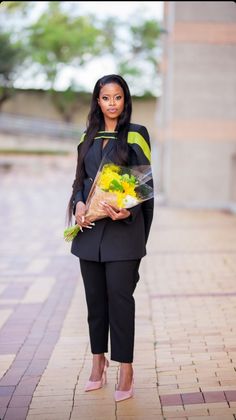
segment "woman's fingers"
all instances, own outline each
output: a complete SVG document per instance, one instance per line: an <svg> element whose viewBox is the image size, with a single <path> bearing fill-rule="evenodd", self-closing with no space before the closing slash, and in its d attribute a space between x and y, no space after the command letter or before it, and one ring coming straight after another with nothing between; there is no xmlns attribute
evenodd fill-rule
<svg viewBox="0 0 236 420"><path fill-rule="evenodd" d="M104 202L101 202L101 206L102 208L109 217L113 219L111 220L120 220L129 217L130 213L127 209L123 209L117 210L115 208Z"/></svg>
<svg viewBox="0 0 236 420"><path fill-rule="evenodd" d="M110 206L106 203L105 202L101 202L100 205L100 206L107 215L108 216L112 218L114 217L114 211L111 206Z"/></svg>
<svg viewBox="0 0 236 420"><path fill-rule="evenodd" d="M124 218L123 213L122 215L121 211L115 209L115 208L104 202L102 202L101 205L102 209L104 210L107 215L108 216L113 220L117 220L122 219Z"/></svg>
<svg viewBox="0 0 236 420"><path fill-rule="evenodd" d="M92 222L88 220L87 221L84 215L80 216L82 215L78 215L76 216L76 220L77 224L81 227L79 228L87 228L91 229L95 224Z"/></svg>

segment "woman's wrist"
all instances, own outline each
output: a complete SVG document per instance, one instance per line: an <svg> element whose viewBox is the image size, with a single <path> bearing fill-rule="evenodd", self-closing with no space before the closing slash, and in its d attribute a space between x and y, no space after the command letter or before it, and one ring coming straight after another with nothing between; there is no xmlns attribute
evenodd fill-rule
<svg viewBox="0 0 236 420"><path fill-rule="evenodd" d="M83 207L85 206L85 203L82 201L78 201L76 204L76 208Z"/></svg>

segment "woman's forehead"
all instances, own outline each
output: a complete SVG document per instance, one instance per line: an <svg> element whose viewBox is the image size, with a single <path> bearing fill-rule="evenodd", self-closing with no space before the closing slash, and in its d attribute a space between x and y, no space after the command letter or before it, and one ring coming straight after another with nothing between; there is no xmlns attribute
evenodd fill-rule
<svg viewBox="0 0 236 420"><path fill-rule="evenodd" d="M123 92L123 90L121 86L116 83L108 83L101 88L100 93L101 94L114 94Z"/></svg>

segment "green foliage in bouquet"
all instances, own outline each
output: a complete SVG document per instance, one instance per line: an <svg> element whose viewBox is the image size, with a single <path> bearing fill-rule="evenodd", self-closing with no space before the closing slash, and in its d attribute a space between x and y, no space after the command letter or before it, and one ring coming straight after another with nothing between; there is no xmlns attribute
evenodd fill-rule
<svg viewBox="0 0 236 420"><path fill-rule="evenodd" d="M69 242L73 240L76 236L80 230L80 226L76 224L77 225L71 226L69 227L64 230L64 238L66 242Z"/></svg>

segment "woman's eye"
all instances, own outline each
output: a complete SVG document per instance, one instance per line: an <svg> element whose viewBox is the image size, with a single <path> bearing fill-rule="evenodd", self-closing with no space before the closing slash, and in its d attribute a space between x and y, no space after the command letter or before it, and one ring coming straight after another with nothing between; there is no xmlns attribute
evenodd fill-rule
<svg viewBox="0 0 236 420"><path fill-rule="evenodd" d="M117 97L116 95L116 100L120 100L121 98L121 96L119 94Z"/></svg>
<svg viewBox="0 0 236 420"><path fill-rule="evenodd" d="M103 96L102 98L105 102L106 100L107 102L108 98L107 96Z"/></svg>

